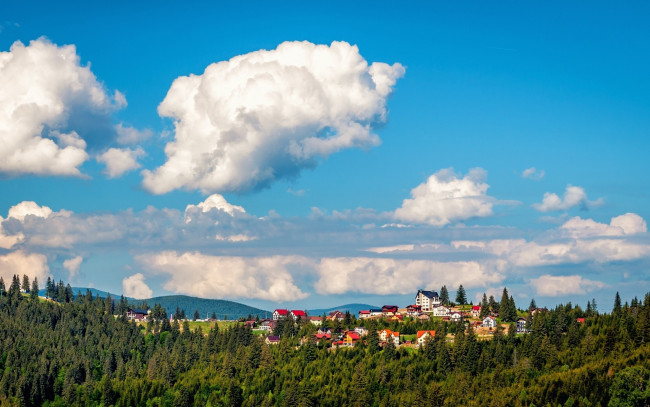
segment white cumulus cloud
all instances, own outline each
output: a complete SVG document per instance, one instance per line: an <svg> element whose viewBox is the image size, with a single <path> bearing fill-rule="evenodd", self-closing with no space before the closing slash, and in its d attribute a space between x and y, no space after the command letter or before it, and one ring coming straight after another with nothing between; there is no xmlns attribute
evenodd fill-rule
<svg viewBox="0 0 650 407"><path fill-rule="evenodd" d="M80 256L77 256L72 258L68 259L63 262L63 267L67 270L69 274L68 279L71 280L77 275L84 257Z"/></svg>
<svg viewBox="0 0 650 407"><path fill-rule="evenodd" d="M13 44L8 52L0 52L0 139L0 172L13 175L26 174L80 176L79 168L89 157L86 151L87 143L78 133L79 129L67 129L70 119L82 111L92 115L104 116L125 103L124 96L116 92L115 97L109 97L88 66L81 66L74 45L58 46L42 38L31 42L26 46L18 41ZM82 118L75 116L75 122L81 126Z"/></svg>
<svg viewBox="0 0 650 407"><path fill-rule="evenodd" d="M106 165L105 173L107 174L109 178L116 178L121 176L127 172L141 167L141 165L137 162L137 159L145 155L145 151L140 148L131 149L127 148L123 149L115 148L111 148L106 151L97 157L97 161Z"/></svg>
<svg viewBox="0 0 650 407"><path fill-rule="evenodd" d="M186 215L188 215L195 211L199 210L203 213L209 212L213 209L223 211L230 215L234 215L237 213L245 213L244 207L239 206L230 204L222 195L218 194L212 194L203 201L196 205L191 204L187 205L185 211Z"/></svg>
<svg viewBox="0 0 650 407"><path fill-rule="evenodd" d="M167 251L158 253L140 255L137 259L144 267L152 272L169 276L169 280L162 285L165 289L173 292L207 298L254 298L280 302L307 298L308 295L299 289L295 284L290 270L292 266L303 266L310 262L301 256L243 257L219 256L206 255L198 252L188 252L180 254L174 251Z"/></svg>
<svg viewBox="0 0 650 407"><path fill-rule="evenodd" d="M32 201L23 201L18 204L11 207L8 212L8 218L12 218L17 219L23 222L27 216L31 215L36 217L45 218L49 217L53 212L50 207L44 206L39 206L36 202Z"/></svg>
<svg viewBox="0 0 650 407"><path fill-rule="evenodd" d="M357 47L344 42L334 42L330 45L317 45L307 42L285 42L273 50L260 50L209 65L202 74L176 78L158 110L160 115L174 119L175 130L174 139L165 148L168 161L153 171L143 170L143 184L151 193L162 194L178 188L198 189L206 193L216 192L245 191L264 187L277 179L297 176L301 169L315 167L318 159L343 149L356 147L365 148L379 144L379 139L372 131L372 125L386 121L386 101L395 83L404 74L405 68L398 63L391 65L378 62L370 64L360 55Z"/></svg>
<svg viewBox="0 0 650 407"><path fill-rule="evenodd" d="M411 191L411 198L404 200L401 207L394 212L394 217L399 220L405 222L428 224L436 226L443 226L456 221L464 220L475 217L484 217L492 214L493 198L486 195L489 185L485 183L486 173L483 169L475 168L462 178L458 177L452 169L443 169L430 176L426 182L419 185Z"/></svg>
<svg viewBox="0 0 650 407"><path fill-rule="evenodd" d="M137 273L128 277L124 278L122 282L123 292L125 296L137 299L143 299L152 298L153 292L145 282L145 276L141 273Z"/></svg>
<svg viewBox="0 0 650 407"><path fill-rule="evenodd" d="M564 197L560 198L557 194L548 192L544 194L542 202L540 203L533 204L532 207L539 211L543 212L567 210L574 207L579 206L585 208L589 208L597 206L603 203L602 197L594 201L589 201L583 187L568 185L565 190Z"/></svg>
<svg viewBox="0 0 650 407"><path fill-rule="evenodd" d="M21 276L26 274L32 281L34 277L38 278L40 286L44 286L45 281L49 275L49 269L46 255L35 253L28 253L21 250L17 250L0 256L0 275L8 287L14 274Z"/></svg>
<svg viewBox="0 0 650 407"><path fill-rule="evenodd" d="M589 280L584 278L579 275L563 276L542 275L538 278L530 280L530 283L536 291L537 295L546 296L558 296L576 294L584 294L593 290L605 287L605 284L601 282Z"/></svg>

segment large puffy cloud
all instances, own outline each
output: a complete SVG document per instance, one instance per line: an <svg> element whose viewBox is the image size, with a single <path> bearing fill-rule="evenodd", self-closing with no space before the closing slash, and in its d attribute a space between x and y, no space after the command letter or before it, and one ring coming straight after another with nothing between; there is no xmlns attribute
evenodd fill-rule
<svg viewBox="0 0 650 407"><path fill-rule="evenodd" d="M123 292L125 296L134 298L139 299L143 299L152 298L153 292L147 284L146 284L144 275L141 273L137 273L128 277L124 278L122 282Z"/></svg>
<svg viewBox="0 0 650 407"><path fill-rule="evenodd" d="M35 253L28 253L22 250L18 250L0 256L0 275L4 280L6 284L10 284L13 275L27 275L32 280L37 277L41 286L49 275L49 269L46 255Z"/></svg>
<svg viewBox="0 0 650 407"><path fill-rule="evenodd" d="M578 294L585 294L593 290L605 287L605 284L601 282L589 280L584 278L579 275L563 276L553 276L547 274L531 280L531 285L535 288L537 295L546 296L556 296Z"/></svg>
<svg viewBox="0 0 650 407"><path fill-rule="evenodd" d="M443 169L430 176L426 182L421 184L412 190L410 199L405 199L401 207L394 212L395 219L405 222L428 224L436 226L443 226L455 221L464 220L475 217L483 217L491 215L494 199L486 195L489 185L485 183L486 173L483 169L475 168L462 178L458 177L452 169Z"/></svg>
<svg viewBox="0 0 650 407"><path fill-rule="evenodd" d="M594 201L589 201L583 187L568 185L565 190L564 197L560 198L557 194L548 192L544 194L542 202L531 205L537 210L543 212L567 210L573 207L579 206L584 208L588 208L600 205L603 203L602 197Z"/></svg>
<svg viewBox="0 0 650 407"><path fill-rule="evenodd" d="M295 285L290 268L310 263L307 259L297 256L248 257L213 256L195 252L178 253L173 251L140 255L137 260L147 269L153 272L170 276L163 288L178 293L207 298L254 298L275 301L289 301L306 298L307 294L302 291Z"/></svg>
<svg viewBox="0 0 650 407"><path fill-rule="evenodd" d="M356 47L344 42L333 42L330 46L301 42L285 42L273 50L260 50L209 65L203 74L176 78L158 110L160 115L175 119L175 139L166 146L167 161L154 171L143 170L144 186L153 193L162 194L178 188L199 189L204 192L246 191L263 187L277 179L296 176L301 169L315 166L319 157L325 157L339 150L354 147L369 147L379 144L379 138L371 132L372 125L386 121L386 100L398 78L404 74L404 68L399 64L389 65L377 62L368 65Z"/></svg>
<svg viewBox="0 0 650 407"><path fill-rule="evenodd" d="M37 39L26 46L18 40L11 47L9 52L0 52L0 142L0 172L11 174L65 175L80 176L79 166L90 157L86 151L88 140L99 136L95 134L77 134L83 129L97 126L107 121L106 117L109 112L124 105L126 101L118 91L114 97L109 97L88 66L81 66L74 45L58 46L44 39Z"/></svg>
<svg viewBox="0 0 650 407"><path fill-rule="evenodd" d="M53 212L48 206L40 206L33 201L23 201L11 207L8 212L7 220L14 219L24 224L27 217L35 217L30 219L40 218L45 219L49 217ZM2 225L5 219L0 216L0 248L9 249L24 240L24 236L22 232L8 233Z"/></svg>
<svg viewBox="0 0 650 407"><path fill-rule="evenodd" d="M499 271L502 265L495 263L468 261L444 262L425 260L359 257L348 257L344 258L323 258L318 265L318 271L320 278L316 285L316 290L322 294L340 294L348 292L358 292L366 294L407 294L412 293L423 287L439 287L445 284L452 286L462 284L467 288L483 286L501 282L505 276Z"/></svg>

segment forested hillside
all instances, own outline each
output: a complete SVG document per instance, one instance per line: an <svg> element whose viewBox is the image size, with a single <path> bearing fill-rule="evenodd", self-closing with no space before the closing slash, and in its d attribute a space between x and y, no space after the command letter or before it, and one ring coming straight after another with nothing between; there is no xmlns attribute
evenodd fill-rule
<svg viewBox="0 0 650 407"><path fill-rule="evenodd" d="M146 308L158 304L169 312L174 312L176 308L183 310L187 316L192 316L194 311L198 311L201 318L205 318L215 314L218 319L233 319L244 318L250 315L254 317L258 316L262 318L270 316L273 312L260 309L236 302L225 300L200 298L183 295L172 295L168 296L160 296L142 300L138 300L126 297L128 303L139 308ZM121 299L119 295L113 294L103 291L91 288L72 287L72 291L75 295L84 294L89 291L95 296L105 298L109 295L115 300ZM47 290L41 290L41 294L45 295Z"/></svg>
<svg viewBox="0 0 650 407"><path fill-rule="evenodd" d="M389 346L382 350L376 340L375 321L364 321L371 332L366 343L347 349L331 350L313 342L313 327L309 324L282 328L283 338L278 346L269 346L241 324L225 329L214 328L207 332L163 320L143 325L128 322L124 316L114 317L113 302L87 295L59 303L43 299L34 294L23 295L16 279L0 300L0 405L47 406L92 405L143 406L259 406L329 405L339 406L644 406L650 401L650 296L615 307L612 314L585 313L580 307L569 304L538 314L532 319L531 333L522 335L497 331L492 340L478 341L472 332L447 323L410 321L399 326L406 328L436 329L436 336L421 349ZM447 340L446 331L456 331L453 341ZM584 324L575 320L584 317Z"/></svg>

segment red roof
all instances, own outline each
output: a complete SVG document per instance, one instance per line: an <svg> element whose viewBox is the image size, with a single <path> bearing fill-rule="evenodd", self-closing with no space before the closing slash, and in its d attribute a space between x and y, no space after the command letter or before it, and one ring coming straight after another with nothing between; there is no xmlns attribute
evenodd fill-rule
<svg viewBox="0 0 650 407"><path fill-rule="evenodd" d="M292 310L291 312L293 315L303 317L301 316L306 316L306 313L302 310Z"/></svg>
<svg viewBox="0 0 650 407"><path fill-rule="evenodd" d="M585 318L577 318L577 322L579 323L583 323L585 322Z"/></svg>
<svg viewBox="0 0 650 407"><path fill-rule="evenodd" d="M355 332L351 331L346 333L347 336L354 340L359 340L360 338L360 336Z"/></svg>
<svg viewBox="0 0 650 407"><path fill-rule="evenodd" d="M370 314L370 311L368 310L361 310L360 309L359 314Z"/></svg>
<svg viewBox="0 0 650 407"><path fill-rule="evenodd" d="M472 309L474 311L480 311L481 307L482 306L473 306Z"/></svg>
<svg viewBox="0 0 650 407"><path fill-rule="evenodd" d="M275 312L276 312L280 315L287 315L288 311L287 309L276 309Z"/></svg>
<svg viewBox="0 0 650 407"><path fill-rule="evenodd" d="M417 332L417 337L418 339L422 337L425 333L429 333L430 336L435 336L436 332L435 330L422 330Z"/></svg>

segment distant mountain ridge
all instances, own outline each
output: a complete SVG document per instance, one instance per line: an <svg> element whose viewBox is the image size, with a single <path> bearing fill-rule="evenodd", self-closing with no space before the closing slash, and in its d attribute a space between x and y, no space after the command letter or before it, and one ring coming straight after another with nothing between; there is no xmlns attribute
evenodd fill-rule
<svg viewBox="0 0 650 407"><path fill-rule="evenodd" d="M174 313L177 307L181 310L184 310L187 318L192 318L195 310L198 310L201 319L211 316L214 312L218 319L236 319L241 317L256 316L263 318L272 316L272 311L263 310L243 304L226 300L200 298L183 295L171 295L169 296L160 296L141 300L125 297L130 304L140 304L144 302L150 307L159 304L170 314ZM116 294L92 288L78 287L72 287L74 295L84 294L89 290L93 296L99 296L103 298L110 294L113 299L119 301L121 294Z"/></svg>
<svg viewBox="0 0 650 407"><path fill-rule="evenodd" d="M373 305L365 304L353 303L355 304L348 304L330 308L321 309L317 309L307 310L307 313L311 316L318 316L323 314L323 313L327 314L330 312L338 310L344 313L349 310L350 314L357 316L360 310L365 310L373 308L382 308Z"/></svg>

